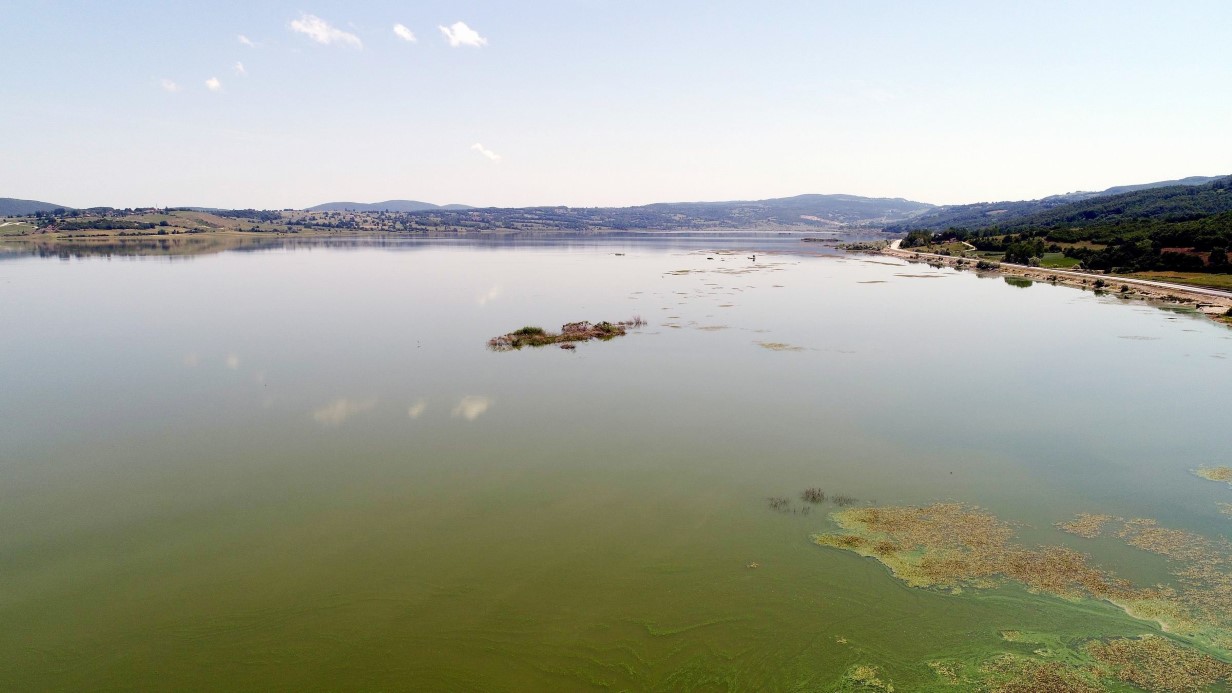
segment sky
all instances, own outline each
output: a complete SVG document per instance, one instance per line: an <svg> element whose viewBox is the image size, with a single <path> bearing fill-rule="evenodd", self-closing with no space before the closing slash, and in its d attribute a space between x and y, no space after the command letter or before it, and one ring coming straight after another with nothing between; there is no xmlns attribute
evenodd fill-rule
<svg viewBox="0 0 1232 693"><path fill-rule="evenodd" d="M762 2L716 0L342 1L316 0L233 2L0 0L0 195L74 206L185 206L299 208L329 201L416 200L484 206L621 206L663 201L760 199L810 193L840 193L948 204L1014 199L1190 176L1232 174L1232 3L1225 0L1052 2L825 0Z"/></svg>

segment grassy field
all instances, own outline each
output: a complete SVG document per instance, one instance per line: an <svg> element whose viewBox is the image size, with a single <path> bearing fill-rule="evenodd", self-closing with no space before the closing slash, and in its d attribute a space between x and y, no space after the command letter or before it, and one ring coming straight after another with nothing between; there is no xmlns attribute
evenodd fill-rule
<svg viewBox="0 0 1232 693"><path fill-rule="evenodd" d="M1137 279L1161 281L1189 285L1226 290L1232 290L1232 274L1220 274L1161 271L1159 272L1144 272L1118 275Z"/></svg>
<svg viewBox="0 0 1232 693"><path fill-rule="evenodd" d="M18 235L33 232L36 227L30 224L24 222L6 221L0 220L0 236L7 235Z"/></svg>
<svg viewBox="0 0 1232 693"><path fill-rule="evenodd" d="M1080 264L1080 261L1074 258L1067 257L1062 253L1046 253L1041 259L1040 267L1063 269L1070 269L1075 267Z"/></svg>
<svg viewBox="0 0 1232 693"><path fill-rule="evenodd" d="M964 243L955 241L953 242L913 247L906 250L917 252L955 256L960 257L968 253L970 250Z"/></svg>

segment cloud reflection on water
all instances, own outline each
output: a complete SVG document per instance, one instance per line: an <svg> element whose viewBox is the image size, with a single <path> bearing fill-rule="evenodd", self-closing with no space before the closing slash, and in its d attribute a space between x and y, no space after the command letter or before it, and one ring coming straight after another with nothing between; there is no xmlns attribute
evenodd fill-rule
<svg viewBox="0 0 1232 693"><path fill-rule="evenodd" d="M473 421L483 414L494 404L495 400L491 397L479 395L480 396L470 395L463 397L452 411L452 416L456 418L461 417L469 421Z"/></svg>
<svg viewBox="0 0 1232 693"><path fill-rule="evenodd" d="M417 419L426 409L427 405L426 400L422 399L418 400L408 408L408 417L412 419Z"/></svg>
<svg viewBox="0 0 1232 693"><path fill-rule="evenodd" d="M326 426L337 426L356 415L373 409L379 401L375 398L363 399L352 399L343 397L336 400L314 411L312 415L317 422Z"/></svg>

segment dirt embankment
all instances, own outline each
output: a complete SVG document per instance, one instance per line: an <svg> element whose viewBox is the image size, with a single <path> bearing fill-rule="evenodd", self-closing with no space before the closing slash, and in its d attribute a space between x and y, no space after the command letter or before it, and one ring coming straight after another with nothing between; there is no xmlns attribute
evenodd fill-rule
<svg viewBox="0 0 1232 693"><path fill-rule="evenodd" d="M993 268L977 268L978 259L916 252L898 247L901 241L894 241L880 251L884 254L912 262L921 262L936 266L940 265L962 269L969 269L1088 289L1101 290L1121 296L1190 306L1212 317L1224 317L1232 307L1232 293L1211 289L1074 271L1034 267L1005 263L995 263Z"/></svg>

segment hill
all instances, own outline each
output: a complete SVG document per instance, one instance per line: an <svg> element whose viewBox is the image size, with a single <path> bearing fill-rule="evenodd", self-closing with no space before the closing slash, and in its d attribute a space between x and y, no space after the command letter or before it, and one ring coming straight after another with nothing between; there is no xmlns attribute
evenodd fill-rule
<svg viewBox="0 0 1232 693"><path fill-rule="evenodd" d="M950 229L936 233L926 230L910 231L903 247L962 239L982 251L1004 252L1007 261L1028 263L1052 251L1082 262L1086 268L1126 272L1159 271L1232 272L1226 251L1232 246L1232 176L1197 185L1183 184L1138 190L1074 202L975 229Z"/></svg>
<svg viewBox="0 0 1232 693"><path fill-rule="evenodd" d="M934 209L934 205L897 198L875 198L838 194L807 194L790 197L751 201L704 202L684 203L658 203L636 207L618 208L629 213L643 213L653 215L685 215L707 220L733 222L743 220L784 224L801 224L830 222L836 224L860 224L883 223L909 219Z"/></svg>
<svg viewBox="0 0 1232 693"><path fill-rule="evenodd" d="M1036 200L989 202L960 205L941 206L909 220L891 225L886 231L939 230L951 228L982 228L994 225L1005 227L1010 225L1033 224L1025 220L1072 204L1134 192L1169 187L1201 186L1222 178L1194 176L1183 179L1112 187L1100 192L1073 192L1051 196Z"/></svg>
<svg viewBox="0 0 1232 693"><path fill-rule="evenodd" d="M412 200L390 200L382 202L370 203L346 202L334 202L326 203L307 208L303 211L313 212L336 211L391 212L414 212L436 210L457 210L472 209L468 206L456 204L440 205Z"/></svg>
<svg viewBox="0 0 1232 693"><path fill-rule="evenodd" d="M20 216L32 214L39 212L49 212L59 209L73 209L67 206L37 201L12 198L0 198L0 216Z"/></svg>

